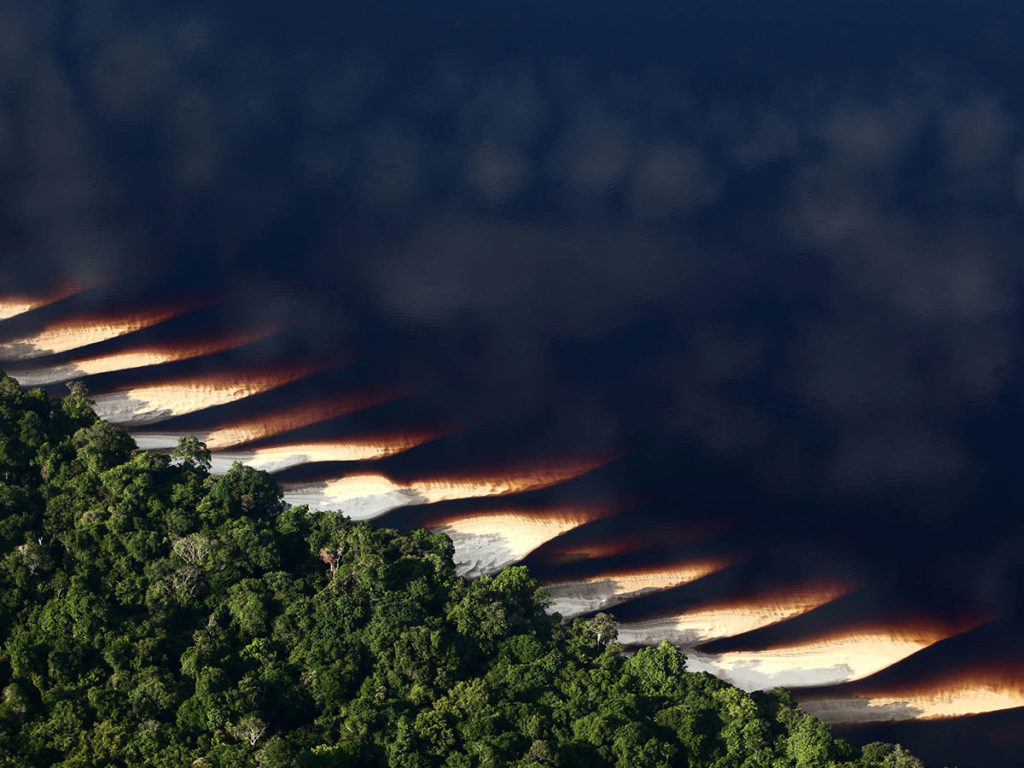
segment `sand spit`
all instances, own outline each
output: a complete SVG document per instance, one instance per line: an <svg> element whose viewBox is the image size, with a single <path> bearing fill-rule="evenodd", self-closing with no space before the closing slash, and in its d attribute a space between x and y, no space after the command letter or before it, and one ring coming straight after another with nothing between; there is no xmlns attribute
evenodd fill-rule
<svg viewBox="0 0 1024 768"><path fill-rule="evenodd" d="M0 297L0 321L5 320L64 299L82 290L82 284L68 283L59 286L51 291L43 294L25 295L12 295Z"/></svg>
<svg viewBox="0 0 1024 768"><path fill-rule="evenodd" d="M551 610L568 617L605 609L641 595L673 588L699 579L732 565L732 559L721 557L713 557L670 566L604 573L589 578L544 585L553 599Z"/></svg>
<svg viewBox="0 0 1024 768"><path fill-rule="evenodd" d="M284 370L233 376L228 373L206 374L149 385L142 385L95 396L95 410L100 417L113 423L130 427L154 423L173 417L221 405L258 394L304 378L320 369L310 367L295 367Z"/></svg>
<svg viewBox="0 0 1024 768"><path fill-rule="evenodd" d="M405 506L429 503L429 499L415 489L400 486L380 475L353 475L338 481L284 487L284 500L293 506L306 505L312 510L337 510L356 520L368 520L379 516L389 511Z"/></svg>
<svg viewBox="0 0 1024 768"><path fill-rule="evenodd" d="M119 337L160 323L185 313L187 308L170 308L146 312L138 312L105 318L85 317L64 320L48 324L38 333L0 344L0 359L13 360L24 360L67 351Z"/></svg>
<svg viewBox="0 0 1024 768"><path fill-rule="evenodd" d="M264 471L275 472L305 463L343 461L372 461L403 452L436 438L437 434L426 433L383 437L370 437L344 441L326 441L289 444L248 450L214 452L212 470L216 472L225 472L236 461ZM218 444L215 437L213 444Z"/></svg>
<svg viewBox="0 0 1024 768"><path fill-rule="evenodd" d="M374 393L332 397L288 405L269 412L223 424L207 433L203 439L211 450L220 450L261 440L360 411L399 398L405 393L392 389ZM338 444L349 444L348 440ZM321 461L334 459L315 459ZM317 444L311 441L310 446Z"/></svg>
<svg viewBox="0 0 1024 768"><path fill-rule="evenodd" d="M608 509L566 507L542 511L532 510L506 510L467 515L427 524L434 531L448 534L455 546L455 564L459 574L472 578L496 572L523 559L538 547L570 530L608 514Z"/></svg>
<svg viewBox="0 0 1024 768"><path fill-rule="evenodd" d="M23 386L41 386L93 375L159 365L210 355L240 347L263 338L268 334L238 334L213 341L149 346L145 348L78 359L66 364L52 367L12 371L11 375L18 379Z"/></svg>
<svg viewBox="0 0 1024 768"><path fill-rule="evenodd" d="M605 460L591 460L544 467L522 468L488 476L443 478L415 480L405 484L397 483L383 474L362 473L350 475L336 480L292 486L285 491L285 500L298 499L312 508L338 510L355 519L370 519L393 509L414 504L426 504L452 500L510 495L549 487L584 474L602 464Z"/></svg>
<svg viewBox="0 0 1024 768"><path fill-rule="evenodd" d="M838 633L831 637L762 650L729 652L718 654L691 652L688 667L693 671L706 671L746 690L763 690L780 686L792 688L830 685L858 680L878 672L947 637L956 634L956 630L935 628L879 628Z"/></svg>
<svg viewBox="0 0 1024 768"><path fill-rule="evenodd" d="M890 695L858 695L801 701L801 708L813 715L833 724L862 724L920 719L937 719L974 715L1014 708L1024 707L1024 681L1010 683L991 680L965 681L945 687Z"/></svg>
<svg viewBox="0 0 1024 768"><path fill-rule="evenodd" d="M401 397L400 393L386 391L378 394L349 397L337 397L287 405L271 411L230 421L212 429L192 429L187 431L205 442L212 451L220 451L265 439L365 409ZM146 431L134 435L139 447L148 450L173 449L182 433ZM307 453L322 455L331 449L318 446L342 445L349 446L364 443L363 437L348 441L314 441L284 445L280 447L298 455ZM268 450L275 452L279 449L275 446L271 448L232 451L232 455L247 456ZM366 438L365 442L402 444L402 438L388 437L384 438ZM317 461L348 460L332 458L311 459ZM295 464L287 463L270 471L276 471Z"/></svg>
<svg viewBox="0 0 1024 768"><path fill-rule="evenodd" d="M751 598L703 605L676 615L620 624L619 641L628 644L653 644L666 640L685 647L692 647L716 639L734 636L785 621L813 610L850 592L851 586L836 583L811 586L807 585L770 595L759 595Z"/></svg>

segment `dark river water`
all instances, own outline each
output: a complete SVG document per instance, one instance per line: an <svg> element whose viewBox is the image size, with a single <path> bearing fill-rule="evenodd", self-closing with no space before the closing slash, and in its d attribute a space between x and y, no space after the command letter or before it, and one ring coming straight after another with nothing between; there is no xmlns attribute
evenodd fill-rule
<svg viewBox="0 0 1024 768"><path fill-rule="evenodd" d="M57 394L71 378L85 379L102 415L126 426L146 448L195 432L215 448L219 467L238 459L275 472L291 499L397 527L430 526L453 535L460 569L471 576L522 560L547 585L564 615L610 608L628 644L670 639L686 647L691 663L750 689L782 684L853 741L899 740L934 766L1017 766L1024 741L1024 514L1021 286L1024 275L1024 5L1005 3L692 2L611 3L183 2L0 0L0 366Z"/></svg>

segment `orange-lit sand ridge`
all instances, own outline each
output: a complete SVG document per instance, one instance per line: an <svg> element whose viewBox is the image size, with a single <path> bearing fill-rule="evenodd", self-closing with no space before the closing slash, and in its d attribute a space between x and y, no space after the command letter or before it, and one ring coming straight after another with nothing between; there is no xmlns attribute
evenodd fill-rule
<svg viewBox="0 0 1024 768"><path fill-rule="evenodd" d="M899 682L892 682L894 676L889 673L846 685L821 691L809 690L799 697L802 708L829 722L851 724L909 720L931 720L981 714L1024 707L1024 666L1017 660L973 657L966 663L956 663L942 657L943 650L938 648L929 665L918 664L910 679L897 668L894 672Z"/></svg>
<svg viewBox="0 0 1024 768"><path fill-rule="evenodd" d="M876 673L935 643L966 630L975 625L955 627L947 624L920 621L901 625L839 630L827 636L762 650L725 652L720 654L691 653L689 667L695 671L707 671L746 690L770 689L776 686L801 687L829 685L857 680Z"/></svg>
<svg viewBox="0 0 1024 768"><path fill-rule="evenodd" d="M549 487L584 474L604 463L607 459L599 459L516 469L484 475L414 480L406 484L397 483L383 474L362 473L303 487L294 487L286 490L285 498L297 504L306 503L317 508L337 509L357 519L369 519L389 510L412 504L425 504L462 499L509 495Z"/></svg>
<svg viewBox="0 0 1024 768"><path fill-rule="evenodd" d="M515 509L489 510L476 513L453 515L427 520L423 524L435 531L444 533L451 537L455 546L455 560L457 569L462 575L475 576L495 572L508 565L521 560L543 544L573 529L612 513L612 506L565 506L546 509Z"/></svg>
<svg viewBox="0 0 1024 768"><path fill-rule="evenodd" d="M226 423L209 432L204 438L210 450L219 450L268 438L362 410L396 399L405 393L393 389L378 392L336 396L318 399L311 402L293 403L266 413Z"/></svg>
<svg viewBox="0 0 1024 768"><path fill-rule="evenodd" d="M700 579L733 564L734 558L722 556L714 556L695 559L675 564L605 572L582 579L544 585L553 599L552 609L565 616L572 616L606 608L644 594L665 590Z"/></svg>
<svg viewBox="0 0 1024 768"><path fill-rule="evenodd" d="M143 348L77 359L66 364L47 368L28 369L10 372L25 386L40 386L81 377L158 365L206 356L243 346L268 336L269 332L255 333L240 333L213 340L149 345Z"/></svg>
<svg viewBox="0 0 1024 768"><path fill-rule="evenodd" d="M104 317L82 316L49 323L39 333L0 344L0 359L17 360L28 359L67 351L108 340L164 322L188 311L187 306L140 311Z"/></svg>
<svg viewBox="0 0 1024 768"><path fill-rule="evenodd" d="M32 310L54 303L75 294L84 288L80 283L62 283L48 292L29 295L18 294L0 297L0 321L8 319Z"/></svg>
<svg viewBox="0 0 1024 768"><path fill-rule="evenodd" d="M296 366L277 370L262 369L239 372L207 373L146 385L141 385L95 395L95 410L100 417L117 424L138 425L153 423L172 417L211 408L258 394L304 378L324 369L312 366Z"/></svg>
<svg viewBox="0 0 1024 768"><path fill-rule="evenodd" d="M405 390L389 389L374 393L336 396L286 404L258 414L227 421L212 429L190 430L212 450L220 451L273 437L314 424L320 423L397 399L405 394ZM440 433L428 436L410 433L403 437L391 435L340 441L319 440L280 446L281 454L277 447L234 451L232 460L244 461L257 453L268 456L271 463L289 453L314 453L321 456L333 449L326 446L339 445L338 454L354 453L371 454L378 452L375 448L364 446L365 441L386 450L383 444L400 446L405 441L423 439L419 442L438 437ZM175 446L180 434L145 431L135 435L137 443L144 449L158 450ZM308 459L314 461L351 460L339 457ZM354 460L361 460L372 456L362 455ZM304 462L288 462L287 466ZM406 450L413 445L407 445L400 450Z"/></svg>
<svg viewBox="0 0 1024 768"><path fill-rule="evenodd" d="M217 452L213 456L213 472L225 471L233 462L237 461L265 471L276 472L289 467L315 462L346 461L371 461L397 454L437 438L442 433L420 433L385 436L373 436L342 441L315 441L291 443L254 449Z"/></svg>
<svg viewBox="0 0 1024 768"><path fill-rule="evenodd" d="M665 639L688 648L715 639L733 636L778 623L806 613L851 592L851 585L834 582L793 587L774 593L706 604L675 615L648 620L621 624L619 632L620 641L631 644L657 643Z"/></svg>
<svg viewBox="0 0 1024 768"><path fill-rule="evenodd" d="M1024 706L1024 671L1019 663L1005 666L980 662L938 669L924 680L888 686L874 683L870 680L836 689L821 698L810 692L800 702L802 708L832 723L852 724L917 719L936 719L980 714Z"/></svg>

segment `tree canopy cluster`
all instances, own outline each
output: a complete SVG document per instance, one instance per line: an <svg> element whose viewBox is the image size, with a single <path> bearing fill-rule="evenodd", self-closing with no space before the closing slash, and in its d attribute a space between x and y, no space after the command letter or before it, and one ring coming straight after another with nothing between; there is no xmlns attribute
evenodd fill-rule
<svg viewBox="0 0 1024 768"><path fill-rule="evenodd" d="M271 476L238 464L221 477L209 473L210 452L195 438L184 439L172 456L138 450L129 435L96 417L81 386L59 401L38 390L23 392L13 379L0 377L0 767L334 768L368 766L471 768L476 766L626 768L691 766L761 768L913 768L921 762L896 746L873 744L858 750L833 736L827 725L799 711L785 690L749 695L710 676L685 672L686 656L668 643L627 656L615 641L614 623L607 615L565 623L545 611L545 594L522 566L470 582L454 574L450 539L421 530L405 534L286 504Z"/></svg>

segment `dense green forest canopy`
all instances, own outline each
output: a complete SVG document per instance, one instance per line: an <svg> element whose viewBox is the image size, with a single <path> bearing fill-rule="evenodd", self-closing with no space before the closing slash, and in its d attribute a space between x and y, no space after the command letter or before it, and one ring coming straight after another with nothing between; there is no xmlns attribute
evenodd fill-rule
<svg viewBox="0 0 1024 768"><path fill-rule="evenodd" d="M0 767L162 766L291 768L471 766L652 768L656 766L908 768L922 764L898 747L874 743L859 751L833 736L828 726L797 710L785 690L750 696L710 676L685 672L685 655L668 643L625 657L609 616L563 622L545 612L544 594L522 566L471 582L454 574L450 539L421 530L405 534L285 505L271 476L237 464L222 477L209 474L209 451L193 437L182 441L173 456L139 451L129 435L96 417L81 386L57 401L0 376Z"/></svg>

